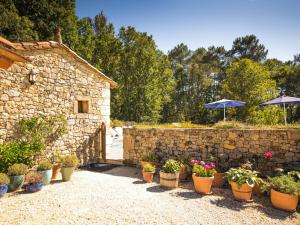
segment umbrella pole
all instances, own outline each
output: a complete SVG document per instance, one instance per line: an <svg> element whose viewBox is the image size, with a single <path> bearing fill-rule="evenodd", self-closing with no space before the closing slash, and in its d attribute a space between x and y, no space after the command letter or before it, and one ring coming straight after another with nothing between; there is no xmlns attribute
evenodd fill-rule
<svg viewBox="0 0 300 225"><path fill-rule="evenodd" d="M285 126L287 123L286 114L286 110L285 103L283 103L284 109L284 118Z"/></svg>
<svg viewBox="0 0 300 225"><path fill-rule="evenodd" d="M223 104L224 106L224 123L226 120L225 107L225 104Z"/></svg>

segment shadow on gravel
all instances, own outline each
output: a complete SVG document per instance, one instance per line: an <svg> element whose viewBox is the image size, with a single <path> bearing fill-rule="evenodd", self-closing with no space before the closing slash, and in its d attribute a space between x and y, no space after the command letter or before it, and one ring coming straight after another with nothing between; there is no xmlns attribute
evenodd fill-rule
<svg viewBox="0 0 300 225"><path fill-rule="evenodd" d="M59 183L62 183L64 181L60 179L61 180L52 180L50 184L51 185Z"/></svg>
<svg viewBox="0 0 300 225"><path fill-rule="evenodd" d="M271 207L262 207L258 209L260 211L267 215L269 217L275 219L284 220L288 218L292 218L297 217L297 213L295 212L288 212L284 211Z"/></svg>
<svg viewBox="0 0 300 225"><path fill-rule="evenodd" d="M198 193L194 192L178 192L174 193L171 193L172 196L176 197L180 197L184 199L184 200L197 199L204 197L206 196L204 195L202 195Z"/></svg>
<svg viewBox="0 0 300 225"><path fill-rule="evenodd" d="M136 184L144 184L147 183L142 180L137 180L131 183Z"/></svg>
<svg viewBox="0 0 300 225"><path fill-rule="evenodd" d="M226 197L225 198L213 200L210 200L211 203L219 207L226 208L236 211L240 211L245 209L249 207L254 208L260 207L256 205L253 205L253 203L248 203L240 201L237 201L232 198Z"/></svg>
<svg viewBox="0 0 300 225"><path fill-rule="evenodd" d="M147 191L155 193L160 193L168 191L170 191L170 189L167 189L163 188L159 185L155 186L154 186L146 188Z"/></svg>

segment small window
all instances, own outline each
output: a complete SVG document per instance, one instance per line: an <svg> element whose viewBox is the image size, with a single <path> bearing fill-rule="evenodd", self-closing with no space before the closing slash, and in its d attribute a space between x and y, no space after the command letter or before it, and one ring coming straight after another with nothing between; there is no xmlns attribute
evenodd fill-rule
<svg viewBox="0 0 300 225"><path fill-rule="evenodd" d="M89 111L89 101L78 101L78 113L88 113Z"/></svg>

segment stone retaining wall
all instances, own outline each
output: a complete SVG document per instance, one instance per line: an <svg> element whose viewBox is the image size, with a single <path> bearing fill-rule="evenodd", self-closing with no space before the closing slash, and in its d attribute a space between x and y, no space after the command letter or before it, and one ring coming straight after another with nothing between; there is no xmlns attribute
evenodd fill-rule
<svg viewBox="0 0 300 225"><path fill-rule="evenodd" d="M273 159L269 166L284 166L287 164L300 161L300 130L295 129L281 130L247 130L225 129L168 129L154 128L146 129L124 128L124 163L129 164L137 165L143 155L152 152L157 156L160 164L169 158L175 158L186 153L194 158L203 159L207 158L211 155L216 156L222 154L223 163L229 167L231 163L246 159L250 159L257 155L261 155L269 149L273 154ZM270 146L269 148L265 146Z"/></svg>

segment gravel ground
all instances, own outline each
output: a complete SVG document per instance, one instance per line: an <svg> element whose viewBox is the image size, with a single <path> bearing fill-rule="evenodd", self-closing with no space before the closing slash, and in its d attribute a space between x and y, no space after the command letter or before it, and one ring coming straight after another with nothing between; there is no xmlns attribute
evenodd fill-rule
<svg viewBox="0 0 300 225"><path fill-rule="evenodd" d="M21 192L7 195L0 200L0 224L27 225L55 224L59 225L70 224L152 224L199 224L211 225L220 224L229 225L234 224L238 225L245 224L272 224L285 225L300 224L300 212L291 214L272 208L267 198L255 199L257 203L243 203L232 200L231 191L224 189L214 189L214 195L208 196L201 196L193 191L191 182L184 183L182 187L172 191L161 189L157 183L147 184L142 182L139 169L124 167L118 167L105 172L76 171L71 182L58 182L48 185L40 192L29 194Z"/></svg>

